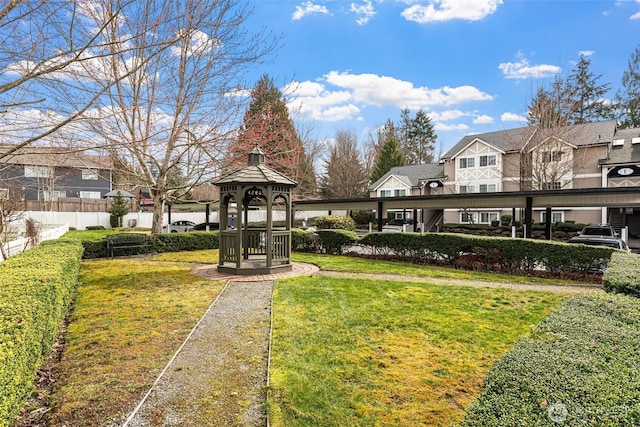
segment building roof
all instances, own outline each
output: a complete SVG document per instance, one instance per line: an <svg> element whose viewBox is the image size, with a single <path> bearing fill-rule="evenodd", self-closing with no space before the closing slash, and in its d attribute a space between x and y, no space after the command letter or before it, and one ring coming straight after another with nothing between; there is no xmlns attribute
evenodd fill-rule
<svg viewBox="0 0 640 427"><path fill-rule="evenodd" d="M541 142L552 135L577 147L584 146L610 143L613 139L616 131L616 120L606 121L567 126L551 131L543 131L536 127L530 126L465 136L446 153L442 156L441 160L448 160L455 157L475 140L479 140L505 153L517 151L534 141Z"/></svg>
<svg viewBox="0 0 640 427"><path fill-rule="evenodd" d="M112 158L108 156L90 155L83 152L65 148L49 147L28 146L20 149L14 153L0 159L0 163L16 165L25 165L55 167L62 167L84 169L91 169L112 170L114 166ZM14 146L8 145L0 145L0 155L9 151Z"/></svg>
<svg viewBox="0 0 640 427"><path fill-rule="evenodd" d="M374 191L381 185L391 176L395 177L411 187L419 187L423 181L444 179L444 165L433 163L429 164L425 164L402 166L394 167L369 187L369 191Z"/></svg>
<svg viewBox="0 0 640 427"><path fill-rule="evenodd" d="M621 143L617 143L613 144L607 158L600 161L600 165L620 165L625 164L640 163L640 128L630 128L626 129L620 129L616 131L613 140L616 141L624 141Z"/></svg>

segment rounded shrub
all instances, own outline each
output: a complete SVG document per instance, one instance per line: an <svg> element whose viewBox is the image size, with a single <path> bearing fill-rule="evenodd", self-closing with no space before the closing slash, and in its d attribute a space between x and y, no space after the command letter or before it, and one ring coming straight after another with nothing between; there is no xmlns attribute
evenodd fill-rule
<svg viewBox="0 0 640 427"><path fill-rule="evenodd" d="M318 229L346 230L353 231L355 232L356 228L356 224L352 217L347 216L330 215L324 216L317 217L315 222Z"/></svg>

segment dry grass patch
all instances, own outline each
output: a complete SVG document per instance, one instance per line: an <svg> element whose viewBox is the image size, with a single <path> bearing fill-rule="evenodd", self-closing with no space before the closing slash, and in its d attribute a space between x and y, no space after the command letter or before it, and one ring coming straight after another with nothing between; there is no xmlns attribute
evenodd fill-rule
<svg viewBox="0 0 640 427"><path fill-rule="evenodd" d="M53 406L47 425L92 426L118 424L143 396L192 328L221 290L225 283L202 279L189 274L192 265L175 262L157 262L152 259L128 259L92 261L83 263L75 306L68 329L66 348L61 362L56 369L60 379L55 389Z"/></svg>

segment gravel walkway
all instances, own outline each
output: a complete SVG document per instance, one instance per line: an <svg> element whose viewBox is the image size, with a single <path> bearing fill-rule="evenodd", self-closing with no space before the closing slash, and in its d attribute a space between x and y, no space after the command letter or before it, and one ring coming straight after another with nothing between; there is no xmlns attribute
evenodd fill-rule
<svg viewBox="0 0 640 427"><path fill-rule="evenodd" d="M151 390L122 427L163 426L199 427L206 426L266 426L265 400L270 328L270 309L274 280L260 281L230 281L176 354Z"/></svg>

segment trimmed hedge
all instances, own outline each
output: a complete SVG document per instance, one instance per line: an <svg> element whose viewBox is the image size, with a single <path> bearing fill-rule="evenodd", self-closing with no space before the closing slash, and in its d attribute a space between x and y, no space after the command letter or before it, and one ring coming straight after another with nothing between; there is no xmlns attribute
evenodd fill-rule
<svg viewBox="0 0 640 427"><path fill-rule="evenodd" d="M293 251L308 252L313 252L318 251L319 241L318 235L312 232L300 229L295 228L291 229L292 249Z"/></svg>
<svg viewBox="0 0 640 427"><path fill-rule="evenodd" d="M448 233L369 233L359 240L359 244L370 247L371 253L384 255L393 254L405 261L421 263L428 262L446 262L452 265L475 269L498 270L513 274L528 274L537 269L544 269L556 273L573 273L586 274L604 270L613 252L621 252L611 248L582 245L571 245L563 243L517 238L504 238Z"/></svg>
<svg viewBox="0 0 640 427"><path fill-rule="evenodd" d="M176 233L166 233L149 235L153 251L158 253L184 251L214 249L219 248L219 231L210 232L202 231L200 232ZM106 242L106 238L98 240L86 240L82 241L84 252L83 258L87 259L104 258L109 256L107 252ZM129 248L127 254L132 255L143 253L145 249L139 248ZM117 253L120 255L124 253L122 250Z"/></svg>
<svg viewBox="0 0 640 427"><path fill-rule="evenodd" d="M640 306L637 299L628 296L607 294L587 294L578 296L566 302L535 328L530 336L519 339L512 350L491 368L477 400L468 407L462 427L511 426L640 426L640 321Z"/></svg>
<svg viewBox="0 0 640 427"><path fill-rule="evenodd" d="M37 247L24 252L0 263L0 426L9 426L18 415L33 387L33 380L44 356L49 353L56 339L62 322L75 293L82 249L80 241L64 240L45 242Z"/></svg>
<svg viewBox="0 0 640 427"><path fill-rule="evenodd" d="M358 237L354 231L346 230L318 230L317 234L319 237L320 248L321 252L333 254L342 254L345 247L352 245L358 241Z"/></svg>
<svg viewBox="0 0 640 427"><path fill-rule="evenodd" d="M198 250L215 249L219 248L219 231L202 232L174 233L167 233L151 235L153 249L158 253L166 252L189 251Z"/></svg>
<svg viewBox="0 0 640 427"><path fill-rule="evenodd" d="M640 255L624 252L615 252L612 257L608 267L603 276L603 287L607 292L616 293L628 294L636 297L640 297Z"/></svg>

